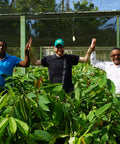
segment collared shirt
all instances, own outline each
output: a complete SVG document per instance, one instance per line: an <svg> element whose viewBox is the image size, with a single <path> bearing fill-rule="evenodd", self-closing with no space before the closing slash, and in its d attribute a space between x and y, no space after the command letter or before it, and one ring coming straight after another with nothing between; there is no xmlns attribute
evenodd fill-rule
<svg viewBox="0 0 120 144"><path fill-rule="evenodd" d="M116 89L116 94L120 94L120 65L116 65L112 62L107 62L109 61L103 62L99 62L96 58L96 53L94 50L91 54L90 58L90 62L92 66L99 68L105 71L107 75L107 78L113 81L115 85Z"/></svg>
<svg viewBox="0 0 120 144"><path fill-rule="evenodd" d="M13 68L18 65L21 60L22 59L15 57L17 56L11 56L6 53L5 57L1 60L0 61L0 85L2 88L5 84L5 77L12 75L13 75Z"/></svg>

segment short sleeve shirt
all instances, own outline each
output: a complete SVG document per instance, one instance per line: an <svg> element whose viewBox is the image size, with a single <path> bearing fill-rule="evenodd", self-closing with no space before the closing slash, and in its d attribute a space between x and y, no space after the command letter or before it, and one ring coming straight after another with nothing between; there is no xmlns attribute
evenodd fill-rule
<svg viewBox="0 0 120 144"><path fill-rule="evenodd" d="M20 61L23 61L21 59L16 57L17 56L11 56L6 53L5 57L3 58L5 59L0 60L0 85L2 88L5 84L5 77L12 75L13 75L13 68L18 65Z"/></svg>
<svg viewBox="0 0 120 144"><path fill-rule="evenodd" d="M56 55L52 55L45 57L41 60L42 65L46 67L48 67L49 73L49 78L52 84L53 83L62 83L63 67L63 62L65 58L66 60L65 76L64 83L64 88L65 90L70 88L73 87L72 82L72 67L73 65L77 65L78 64L79 56L73 55L69 55L65 54L61 57L57 57Z"/></svg>

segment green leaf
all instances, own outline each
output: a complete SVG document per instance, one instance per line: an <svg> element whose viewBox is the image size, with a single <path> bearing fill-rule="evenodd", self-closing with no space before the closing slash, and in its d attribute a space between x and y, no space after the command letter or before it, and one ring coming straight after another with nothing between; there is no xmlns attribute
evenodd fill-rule
<svg viewBox="0 0 120 144"><path fill-rule="evenodd" d="M78 102L80 99L80 89L77 87L75 90L75 98Z"/></svg>
<svg viewBox="0 0 120 144"><path fill-rule="evenodd" d="M116 110L117 111L120 113L120 102L119 98L115 97L113 97L113 103L115 104Z"/></svg>
<svg viewBox="0 0 120 144"><path fill-rule="evenodd" d="M49 111L49 108L46 104L50 103L49 99L46 97L48 96L42 95L39 96L39 101L38 102L40 107L45 111Z"/></svg>
<svg viewBox="0 0 120 144"><path fill-rule="evenodd" d="M21 116L17 108L15 107L14 106L14 111L13 111L15 116L17 119L21 119Z"/></svg>
<svg viewBox="0 0 120 144"><path fill-rule="evenodd" d="M17 125L13 117L10 117L9 120L9 126L11 133L15 134L17 129Z"/></svg>
<svg viewBox="0 0 120 144"><path fill-rule="evenodd" d="M103 143L107 141L108 141L108 132L106 127L105 126L102 130L102 133L101 138L103 142Z"/></svg>
<svg viewBox="0 0 120 144"><path fill-rule="evenodd" d="M33 98L37 96L35 94L31 92L32 93L28 93L27 96L29 98Z"/></svg>
<svg viewBox="0 0 120 144"><path fill-rule="evenodd" d="M0 98L0 104L7 96L7 94L6 94Z"/></svg>
<svg viewBox="0 0 120 144"><path fill-rule="evenodd" d="M91 122L94 117L94 111L90 111L87 117L90 122Z"/></svg>
<svg viewBox="0 0 120 144"><path fill-rule="evenodd" d="M102 75L100 80L99 83L99 87L102 88L107 82L106 74Z"/></svg>
<svg viewBox="0 0 120 144"><path fill-rule="evenodd" d="M3 98L0 99L0 109L6 105L7 103L7 97L8 97L6 93L3 97Z"/></svg>
<svg viewBox="0 0 120 144"><path fill-rule="evenodd" d="M58 102L56 102L53 115L53 119L54 119L56 123L59 123L62 118L63 115L62 106L59 100Z"/></svg>
<svg viewBox="0 0 120 144"><path fill-rule="evenodd" d="M8 120L10 119L6 118L2 118L0 121L0 138L4 133L5 129L8 123Z"/></svg>
<svg viewBox="0 0 120 144"><path fill-rule="evenodd" d="M85 113L83 112L82 111L79 117L86 121L87 119L87 117Z"/></svg>
<svg viewBox="0 0 120 144"><path fill-rule="evenodd" d="M98 109L96 111L96 116L98 116L102 114L108 109L110 108L108 107L110 107L112 103L107 103L109 104L106 104Z"/></svg>
<svg viewBox="0 0 120 144"><path fill-rule="evenodd" d="M36 130L35 129L34 134L36 137L36 139L41 140L50 141L51 139L51 134L50 134L46 131L40 130Z"/></svg>
<svg viewBox="0 0 120 144"><path fill-rule="evenodd" d="M109 79L107 79L107 82L108 88L111 93L115 93L115 86L113 82Z"/></svg>
<svg viewBox="0 0 120 144"><path fill-rule="evenodd" d="M41 96L40 94L39 99L39 101L42 101L40 102L46 104L50 103L50 102L47 96L43 95Z"/></svg>
<svg viewBox="0 0 120 144"><path fill-rule="evenodd" d="M63 103L62 105L62 109L64 113L64 115L68 117L69 121L71 120L70 114L68 109L67 104Z"/></svg>
<svg viewBox="0 0 120 144"><path fill-rule="evenodd" d="M95 89L98 85L99 84L95 84L91 85L90 87L87 87L89 88L84 91L83 90L83 94L89 93L90 92Z"/></svg>
<svg viewBox="0 0 120 144"><path fill-rule="evenodd" d="M56 83L54 84L50 84L46 86L39 88L41 89L45 89L48 88L46 89L50 88L61 85L61 83Z"/></svg>
<svg viewBox="0 0 120 144"><path fill-rule="evenodd" d="M8 117L13 107L8 105L7 107L3 112L2 116L4 117Z"/></svg>
<svg viewBox="0 0 120 144"><path fill-rule="evenodd" d="M47 111L49 111L49 107L48 106L44 104L39 101L39 104L42 109L42 110Z"/></svg>
<svg viewBox="0 0 120 144"><path fill-rule="evenodd" d="M18 129L27 137L29 132L29 126L27 125L28 124L20 120L16 119L15 120L17 124Z"/></svg>
<svg viewBox="0 0 120 144"><path fill-rule="evenodd" d="M54 88L53 87L53 91L62 91L62 85L59 85Z"/></svg>

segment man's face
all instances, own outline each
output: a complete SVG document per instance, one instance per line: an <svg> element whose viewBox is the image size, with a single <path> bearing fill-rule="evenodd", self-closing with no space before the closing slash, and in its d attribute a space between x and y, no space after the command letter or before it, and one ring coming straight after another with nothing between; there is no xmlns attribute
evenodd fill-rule
<svg viewBox="0 0 120 144"><path fill-rule="evenodd" d="M111 54L110 56L115 65L119 65L120 63L120 51L118 50L113 50L112 49Z"/></svg>
<svg viewBox="0 0 120 144"><path fill-rule="evenodd" d="M4 42L2 41L0 41L0 54L5 54L7 47L6 47Z"/></svg>
<svg viewBox="0 0 120 144"><path fill-rule="evenodd" d="M55 51L58 56L63 56L65 48L65 47L59 44L55 47Z"/></svg>

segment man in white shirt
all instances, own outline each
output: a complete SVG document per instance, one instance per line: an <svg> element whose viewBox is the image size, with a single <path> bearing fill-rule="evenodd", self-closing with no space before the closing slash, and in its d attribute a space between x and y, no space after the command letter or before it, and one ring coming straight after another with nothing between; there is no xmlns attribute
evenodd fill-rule
<svg viewBox="0 0 120 144"><path fill-rule="evenodd" d="M120 49L116 47L111 50L111 52L110 56L112 60L112 62L100 62L96 59L96 55L95 46L92 50L92 52L90 58L90 62L92 66L99 68L105 71L107 75L107 78L113 81L115 85L116 89L116 94L120 94ZM96 39L94 39L96 38L92 39L92 43L91 46L92 48L92 44L95 44L96 43Z"/></svg>

